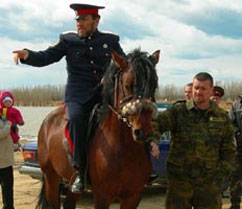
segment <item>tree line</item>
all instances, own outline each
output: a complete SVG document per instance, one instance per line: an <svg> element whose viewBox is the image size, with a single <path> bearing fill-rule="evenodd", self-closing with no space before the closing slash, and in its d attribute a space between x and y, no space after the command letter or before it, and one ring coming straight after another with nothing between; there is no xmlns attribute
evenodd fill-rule
<svg viewBox="0 0 242 209"><path fill-rule="evenodd" d="M177 86L173 84L169 84L171 85L163 85L159 86L159 88L157 92L156 98L160 100L175 101L179 99L184 99L184 91L185 85L183 86ZM225 93L222 99L222 100L227 101L235 101L238 96L241 95L242 95L242 81L228 81L224 82L220 81L216 81L218 82L215 82L214 86L219 86L223 88Z"/></svg>
<svg viewBox="0 0 242 209"><path fill-rule="evenodd" d="M44 85L42 86L38 85L40 86L28 87L21 87L10 89L12 88L6 90L10 91L14 96L15 104L17 106L55 106L63 102L64 98L65 85Z"/></svg>
<svg viewBox="0 0 242 209"><path fill-rule="evenodd" d="M12 88L6 89L12 92L15 98L15 105L18 106L55 106L60 104L63 102L64 98L65 85L38 85L40 86L28 87L24 87ZM169 85L160 85L157 91L156 95L156 99L160 101L175 101L180 99L184 99L184 86L176 86L174 83ZM225 89L225 94L222 100L229 101L234 101L238 96L242 94L242 82L231 81L226 82L216 82L215 85L218 85Z"/></svg>

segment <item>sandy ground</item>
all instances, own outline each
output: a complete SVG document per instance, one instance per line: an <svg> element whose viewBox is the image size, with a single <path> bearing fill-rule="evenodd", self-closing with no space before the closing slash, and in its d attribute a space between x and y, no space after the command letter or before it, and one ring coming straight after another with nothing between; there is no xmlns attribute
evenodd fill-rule
<svg viewBox="0 0 242 209"><path fill-rule="evenodd" d="M18 166L23 162L22 156L20 152L16 153L15 154L14 177L15 182L14 185L14 189L15 209L34 209L36 204L41 184L40 181L33 179L26 175L19 174L18 170ZM165 192L164 189L159 186L151 186L153 187L147 186L144 192L142 199L138 208L141 209L164 209ZM85 193L82 197L78 203L77 209L94 209L93 202L93 197L91 193ZM229 201L228 197L223 199L224 204L223 205L223 209L229 209ZM118 209L119 207L118 202L113 203L109 209ZM2 201L0 197L0 208L2 208Z"/></svg>

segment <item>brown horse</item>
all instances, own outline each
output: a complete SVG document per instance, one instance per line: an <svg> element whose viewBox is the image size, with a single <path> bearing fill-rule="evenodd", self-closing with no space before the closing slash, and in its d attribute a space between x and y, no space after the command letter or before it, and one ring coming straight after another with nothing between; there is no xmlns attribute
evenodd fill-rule
<svg viewBox="0 0 242 209"><path fill-rule="evenodd" d="M95 209L108 209L110 205L115 199L120 199L120 209L134 209L138 206L145 183L148 181L151 170L151 164L148 149L145 141L152 132L152 117L155 113L156 109L154 102L153 104L155 91L158 85L158 81L155 66L159 59L159 51L157 51L150 56L146 53L139 50L135 50L126 57L122 57L113 51L112 56L113 61L108 67L104 76L103 91L103 100L102 105L98 112L98 124L89 142L88 157L88 165L89 177L94 197ZM67 122L65 116L65 111L63 107L59 108L51 112L42 123L38 137L38 157L39 163L44 175L42 190L39 197L39 201L37 207L43 209L49 208L60 209L60 200L59 185L62 178L70 184L74 181L74 170L71 165L70 153L65 145L66 143L64 131ZM79 196L68 191L64 204L65 209L74 209Z"/></svg>

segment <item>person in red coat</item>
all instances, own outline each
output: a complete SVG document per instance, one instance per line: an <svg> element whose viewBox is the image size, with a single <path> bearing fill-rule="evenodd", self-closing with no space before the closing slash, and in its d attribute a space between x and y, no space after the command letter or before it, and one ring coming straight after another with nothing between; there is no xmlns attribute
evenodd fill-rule
<svg viewBox="0 0 242 209"><path fill-rule="evenodd" d="M14 144L14 150L16 151L20 150L21 145L20 145L19 141L20 137L18 131L18 125L24 125L24 121L21 113L18 109L14 107L14 97L12 93L8 91L2 91L0 95L0 107L1 119L4 121L10 121L12 125L11 126L11 130L10 134Z"/></svg>

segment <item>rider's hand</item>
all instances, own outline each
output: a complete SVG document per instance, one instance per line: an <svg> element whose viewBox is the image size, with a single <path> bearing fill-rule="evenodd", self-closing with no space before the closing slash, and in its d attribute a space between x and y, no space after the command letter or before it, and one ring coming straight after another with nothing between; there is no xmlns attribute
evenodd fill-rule
<svg viewBox="0 0 242 209"><path fill-rule="evenodd" d="M160 152L159 147L156 143L152 141L153 142L150 142L151 149L151 153L154 158L159 158L159 156Z"/></svg>
<svg viewBox="0 0 242 209"><path fill-rule="evenodd" d="M26 50L17 50L13 51L14 56L14 60L15 64L19 64L19 60L22 59L26 60L29 56L29 52Z"/></svg>

